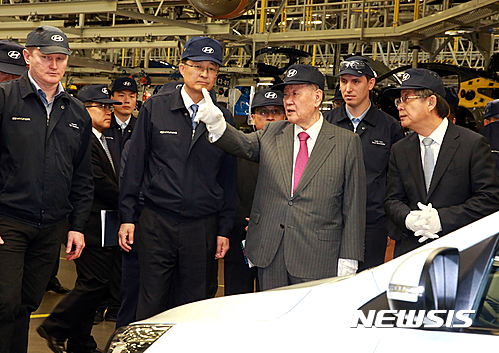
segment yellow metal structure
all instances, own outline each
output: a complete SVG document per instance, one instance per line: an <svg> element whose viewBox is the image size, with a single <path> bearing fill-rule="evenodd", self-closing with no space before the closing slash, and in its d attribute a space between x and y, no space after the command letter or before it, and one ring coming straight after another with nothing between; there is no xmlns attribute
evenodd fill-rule
<svg viewBox="0 0 499 353"><path fill-rule="evenodd" d="M467 81L461 82L459 91L458 95L459 99L459 105L468 108L480 108L485 107L487 103L499 96L499 82L494 81L484 78L477 78Z"/></svg>

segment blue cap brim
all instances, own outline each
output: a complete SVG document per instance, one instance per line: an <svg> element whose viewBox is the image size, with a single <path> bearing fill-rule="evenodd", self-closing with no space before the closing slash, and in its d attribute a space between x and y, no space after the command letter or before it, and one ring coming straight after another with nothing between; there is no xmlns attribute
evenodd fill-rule
<svg viewBox="0 0 499 353"><path fill-rule="evenodd" d="M212 56L190 56L182 59L187 59L196 62L205 61L209 61L214 62L220 65L221 66L223 66L223 63L219 60L215 58Z"/></svg>
<svg viewBox="0 0 499 353"><path fill-rule="evenodd" d="M66 48L59 46L44 46L40 47L37 47L40 51L43 54L47 55L61 53L59 54L64 54L70 56L70 50Z"/></svg>

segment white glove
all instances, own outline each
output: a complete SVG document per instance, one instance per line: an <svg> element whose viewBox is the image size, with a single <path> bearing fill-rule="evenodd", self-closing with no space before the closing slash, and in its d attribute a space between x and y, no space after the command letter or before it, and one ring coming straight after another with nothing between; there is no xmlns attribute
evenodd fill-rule
<svg viewBox="0 0 499 353"><path fill-rule="evenodd" d="M219 136L223 135L226 128L226 123L222 112L213 102L206 88L202 88L202 92L204 97L205 102L200 105L196 115L194 121L199 123L200 120L205 123L207 128L210 133Z"/></svg>
<svg viewBox="0 0 499 353"><path fill-rule="evenodd" d="M429 213L422 210L412 210L407 216L405 220L405 222L406 228L414 232L415 232L421 229L428 229L428 219L431 217ZM420 205L425 206L420 203L418 203L418 207Z"/></svg>
<svg viewBox="0 0 499 353"><path fill-rule="evenodd" d="M338 261L338 270L337 275L340 276L345 276L350 275L356 273L356 272L358 268L358 262L357 260L349 259L345 259L339 258Z"/></svg>
<svg viewBox="0 0 499 353"><path fill-rule="evenodd" d="M421 211L411 211L412 217L416 216L417 214L419 218L411 223L412 218L406 216L406 227L410 223L409 225L412 226L416 237L420 236L419 242L423 242L428 239L435 239L439 237L436 233L442 230L438 212L435 208L433 208L431 203L425 205L419 202L418 205Z"/></svg>

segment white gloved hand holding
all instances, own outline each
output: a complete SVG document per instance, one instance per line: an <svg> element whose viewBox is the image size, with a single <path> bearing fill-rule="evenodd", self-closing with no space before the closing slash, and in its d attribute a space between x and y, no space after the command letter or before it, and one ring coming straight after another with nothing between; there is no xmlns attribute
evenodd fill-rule
<svg viewBox="0 0 499 353"><path fill-rule="evenodd" d="M428 229L428 220L431 216L425 209L421 209L421 206L425 206L419 202L418 204L421 210L414 210L409 213L406 218L405 221L406 228L414 232L423 229Z"/></svg>
<svg viewBox="0 0 499 353"><path fill-rule="evenodd" d="M199 106L197 113L194 119L194 121L199 123L201 121L205 123L207 128L210 133L216 136L222 136L226 128L226 123L222 112L213 102L206 88L202 88L202 92L204 97L204 103Z"/></svg>
<svg viewBox="0 0 499 353"><path fill-rule="evenodd" d="M435 239L439 237L436 233L442 230L441 223L439 218L438 211L434 208L433 208L431 202L427 205L421 204L423 203L418 203L418 206L423 214L425 218L425 224L419 227L415 232L415 236L420 236L419 242L423 242L428 239Z"/></svg>

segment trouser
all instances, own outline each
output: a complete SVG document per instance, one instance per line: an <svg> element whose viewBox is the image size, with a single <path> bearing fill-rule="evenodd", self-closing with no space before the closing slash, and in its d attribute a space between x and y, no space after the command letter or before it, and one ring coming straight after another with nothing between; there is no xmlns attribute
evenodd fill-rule
<svg viewBox="0 0 499 353"><path fill-rule="evenodd" d="M282 239L274 258L268 266L263 268L258 268L258 278L259 290L263 291L281 287L296 284L312 281L320 278L304 278L291 275L287 270L284 253L284 240Z"/></svg>
<svg viewBox="0 0 499 353"><path fill-rule="evenodd" d="M212 216L196 219L177 219L145 208L141 213L138 226L140 235L139 240L140 289L137 311L137 320L148 318L172 307L208 298L214 297L217 290L217 280L218 264L215 258L217 244L218 224L218 216ZM174 296L170 295L173 289ZM170 299L173 297L173 306Z"/></svg>
<svg viewBox="0 0 499 353"><path fill-rule="evenodd" d="M388 231L388 227L376 228L371 228L367 227L365 233L365 244L364 261L359 263L358 272L373 267L383 264L385 256L387 243Z"/></svg>
<svg viewBox="0 0 499 353"><path fill-rule="evenodd" d="M136 315L138 300L140 281L140 271L137 246L138 236L137 227L134 236L135 241L130 252L122 252L122 269L121 290L120 294L121 304L117 318L116 327L126 326L132 322L136 321Z"/></svg>
<svg viewBox="0 0 499 353"><path fill-rule="evenodd" d="M106 293L107 288L112 265L112 259L113 247L86 247L79 258L75 260L77 273L77 278L74 289L65 297L59 303L50 315L42 324L45 331L59 340L64 341L68 339L67 348L68 352L86 352L98 347L91 335L94 315L98 305Z"/></svg>
<svg viewBox="0 0 499 353"><path fill-rule="evenodd" d="M230 240L230 247L224 259L224 295L230 295L255 292L255 279L257 275L257 267L250 268L246 262L244 256L241 246L241 240L243 239L234 232L232 232Z"/></svg>
<svg viewBox="0 0 499 353"><path fill-rule="evenodd" d="M111 273L110 275L107 292L103 299L99 305L97 310L103 313L107 308L107 314L110 314L116 316L120 308L120 302L121 304L120 295L121 286L122 268L122 252L120 246L114 248L112 256L113 257Z"/></svg>
<svg viewBox="0 0 499 353"><path fill-rule="evenodd" d="M48 227L42 228L33 226L8 218L0 216L0 236L4 242L0 247L0 352L4 353L9 352L21 353L27 351L30 314L37 309L40 304L59 253L61 234L68 231L67 220Z"/></svg>

